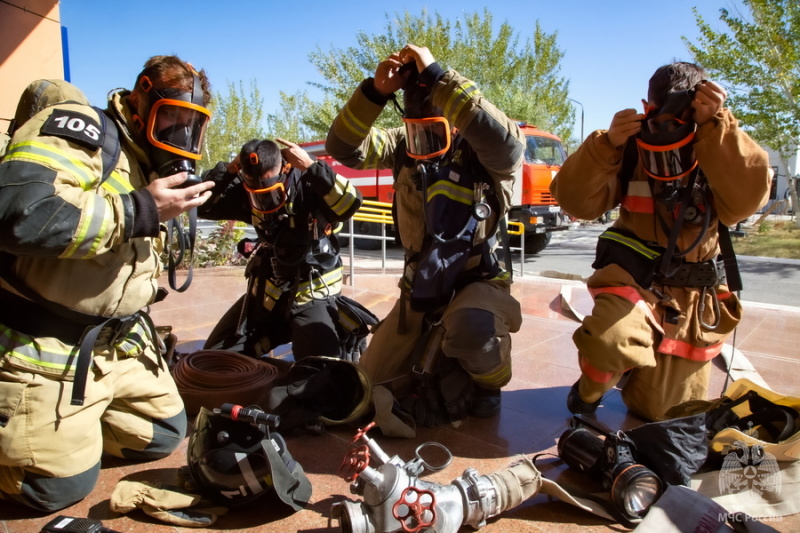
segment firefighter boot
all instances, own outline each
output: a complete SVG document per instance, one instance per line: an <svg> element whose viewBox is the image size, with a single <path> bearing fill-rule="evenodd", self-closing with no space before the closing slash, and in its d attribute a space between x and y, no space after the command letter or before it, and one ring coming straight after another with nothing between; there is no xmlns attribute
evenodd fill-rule
<svg viewBox="0 0 800 533"><path fill-rule="evenodd" d="M579 393L579 381L576 381L571 387L567 397L567 406L569 411L574 414L593 414L600 404L602 397L592 403L588 403L582 400Z"/></svg>
<svg viewBox="0 0 800 533"><path fill-rule="evenodd" d="M487 389L476 385L472 403L469 410L470 415L477 418L490 418L495 416L499 413L501 406L501 391L498 389Z"/></svg>

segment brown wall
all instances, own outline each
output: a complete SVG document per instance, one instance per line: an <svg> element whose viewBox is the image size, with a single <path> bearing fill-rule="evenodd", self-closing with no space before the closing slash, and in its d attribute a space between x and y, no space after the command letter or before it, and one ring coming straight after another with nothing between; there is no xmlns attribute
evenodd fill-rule
<svg viewBox="0 0 800 533"><path fill-rule="evenodd" d="M0 132L5 132L9 125L8 121L13 117L20 94L31 81L42 78L64 78L59 0L9 0L0 4L0 75Z"/></svg>

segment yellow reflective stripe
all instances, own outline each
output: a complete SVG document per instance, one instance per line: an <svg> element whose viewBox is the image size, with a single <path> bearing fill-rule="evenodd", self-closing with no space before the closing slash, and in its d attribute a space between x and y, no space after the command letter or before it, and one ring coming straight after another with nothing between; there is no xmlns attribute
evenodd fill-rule
<svg viewBox="0 0 800 533"><path fill-rule="evenodd" d="M4 161L16 160L33 162L66 172L76 179L82 189L89 190L98 177L82 162L68 155L69 154L44 143L36 141L27 141L15 144L10 147Z"/></svg>
<svg viewBox="0 0 800 533"><path fill-rule="evenodd" d="M651 249L643 244L637 239L624 236L611 230L607 230L601 234L599 238L613 241L626 246L649 259L655 259L661 255L661 253Z"/></svg>
<svg viewBox="0 0 800 533"><path fill-rule="evenodd" d="M501 270L498 274L498 275L489 279L492 281L496 280L503 281L510 279L510 272L507 272L503 270Z"/></svg>
<svg viewBox="0 0 800 533"><path fill-rule="evenodd" d="M507 363L503 363L498 369L491 373L478 375L470 373L470 375L474 381L488 385L501 386L506 383L507 383L511 376L511 365Z"/></svg>
<svg viewBox="0 0 800 533"><path fill-rule="evenodd" d="M344 186L344 191L339 199L330 207L333 212L340 216L347 212L352 206L356 200L357 196L354 186L344 177L337 175L336 178L337 185Z"/></svg>
<svg viewBox="0 0 800 533"><path fill-rule="evenodd" d="M0 347L5 355L16 358L27 363L49 369L70 370L74 368L74 364L69 363L77 363L77 349L58 349L51 346L45 347L29 336L18 332L0 323Z"/></svg>
<svg viewBox="0 0 800 533"><path fill-rule="evenodd" d="M455 87L442 110L445 117L454 116L453 123L458 122L459 115L465 108L472 98L480 95L480 91L474 83L470 81L461 86Z"/></svg>
<svg viewBox="0 0 800 533"><path fill-rule="evenodd" d="M369 147L364 160L363 168L368 169L374 169L378 168L381 154L382 154L385 148L387 137L385 130L378 128L372 128L369 133L370 138Z"/></svg>
<svg viewBox="0 0 800 533"><path fill-rule="evenodd" d="M106 181L102 185L103 188L112 193L117 194L124 194L132 192L134 188L127 179L122 176L117 170L114 170Z"/></svg>
<svg viewBox="0 0 800 533"><path fill-rule="evenodd" d="M370 126L359 119L353 111L348 103L340 114L341 122L343 126L355 136L361 139L366 138L370 130Z"/></svg>
<svg viewBox="0 0 800 533"><path fill-rule="evenodd" d="M274 300L278 300L283 292L281 288L277 286L268 280L266 283L264 293L265 291L265 295L273 299Z"/></svg>
<svg viewBox="0 0 800 533"><path fill-rule="evenodd" d="M107 218L107 207L105 199L96 195L87 196L87 202L82 211L81 223L77 230L72 245L60 256L64 258L70 258L74 256L78 258L88 257L94 254L100 245L105 231L108 227L110 222Z"/></svg>
<svg viewBox="0 0 800 533"><path fill-rule="evenodd" d="M320 277L313 278L313 284L310 282L301 283L298 287L297 294L310 294L311 290L318 291L334 283L341 281L343 278L343 267L337 267L337 268L327 273Z"/></svg>
<svg viewBox="0 0 800 533"><path fill-rule="evenodd" d="M458 185L448 180L440 180L428 189L428 199L429 203L436 195L443 195L455 201L468 205L472 205L474 197L474 194L472 190Z"/></svg>
<svg viewBox="0 0 800 533"><path fill-rule="evenodd" d="M347 331L351 332L355 331L358 327L359 323L341 310L338 311L339 322Z"/></svg>

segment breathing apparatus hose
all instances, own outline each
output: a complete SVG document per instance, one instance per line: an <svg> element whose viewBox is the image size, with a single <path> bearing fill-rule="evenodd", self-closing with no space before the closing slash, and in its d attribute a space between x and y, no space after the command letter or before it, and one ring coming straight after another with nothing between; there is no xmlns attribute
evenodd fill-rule
<svg viewBox="0 0 800 533"><path fill-rule="evenodd" d="M272 364L231 351L221 350L201 350L186 355L178 360L171 371L179 392L184 402L187 414L191 416L198 413L201 406L210 409L225 403L230 403L246 406L259 404L266 398L271 384L279 374L278 368Z"/></svg>

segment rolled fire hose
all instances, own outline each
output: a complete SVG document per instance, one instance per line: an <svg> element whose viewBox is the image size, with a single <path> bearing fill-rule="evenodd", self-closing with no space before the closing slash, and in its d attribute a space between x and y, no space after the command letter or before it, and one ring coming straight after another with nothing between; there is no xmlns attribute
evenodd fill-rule
<svg viewBox="0 0 800 533"><path fill-rule="evenodd" d="M279 372L277 367L267 362L249 357L232 351L220 350L201 350L189 354L178 360L171 371L179 392L184 402L187 414L192 416L198 413L201 406L210 409L226 403L231 403L245 406L256 405L265 401L272 382L277 378Z"/></svg>

